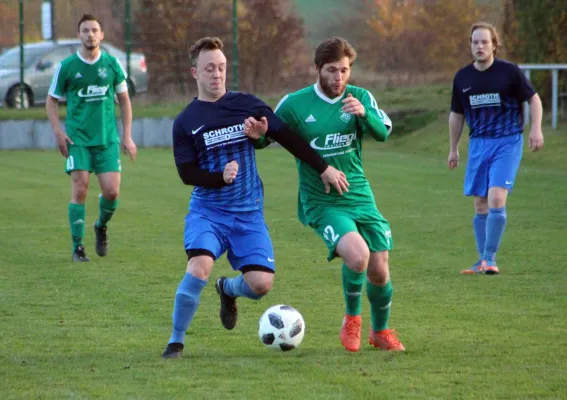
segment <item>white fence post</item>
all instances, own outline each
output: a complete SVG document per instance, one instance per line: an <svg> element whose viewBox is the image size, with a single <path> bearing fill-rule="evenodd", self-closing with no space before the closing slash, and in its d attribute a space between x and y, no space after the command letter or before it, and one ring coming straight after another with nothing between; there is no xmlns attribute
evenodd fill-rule
<svg viewBox="0 0 567 400"><path fill-rule="evenodd" d="M558 70L553 68L552 73L552 129L556 129L557 125L558 111Z"/></svg>
<svg viewBox="0 0 567 400"><path fill-rule="evenodd" d="M520 64L519 66L524 72L527 79L530 80L531 70L550 70L552 75L552 129L557 129L558 113L558 74L559 70L567 70L567 64ZM524 120L525 124L528 124L530 118L529 113L529 106L526 101L524 105Z"/></svg>

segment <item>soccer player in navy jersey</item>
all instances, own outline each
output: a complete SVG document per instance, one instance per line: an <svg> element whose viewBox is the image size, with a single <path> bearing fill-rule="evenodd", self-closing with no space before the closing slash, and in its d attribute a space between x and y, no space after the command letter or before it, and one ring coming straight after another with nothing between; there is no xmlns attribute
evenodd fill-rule
<svg viewBox="0 0 567 400"><path fill-rule="evenodd" d="M464 195L474 197L474 209L473 228L479 255L478 261L470 268L461 271L461 274L499 274L495 259L506 225L506 203L507 197L514 184L522 156L523 140L523 123L522 105L526 100L529 104L530 114L532 122L529 137L529 146L533 152L540 150L544 142L541 126L542 116L541 100L518 66L509 62L495 58L500 43L494 26L480 21L472 26L470 37L470 48L475 61L458 71L454 79L451 108L449 119L450 143L450 152L447 165L452 169L458 167L459 157L458 147L465 119L470 129L470 137L468 159L464 185Z"/></svg>
<svg viewBox="0 0 567 400"><path fill-rule="evenodd" d="M255 147L264 147L270 142L250 140L245 133L253 135L255 130L266 132L267 137L278 142L292 154L318 171L328 193L332 185L341 194L349 188L345 175L331 166L275 116L272 110L261 100L251 95L237 92L227 92L225 85L226 65L222 41L214 37L206 37L197 41L190 50L191 70L198 87L198 96L175 119L173 127L173 139L174 157L180 178L185 184L194 186L186 219L184 242L188 260L186 272L176 291L172 321L173 329L167 347L162 356L166 358L180 357L183 351L185 334L198 306L201 292L208 280L215 261L225 252L233 269L242 273L234 278L220 277L214 285L220 297L220 319L225 329L233 329L237 321L236 297L258 300L268 293L274 282L275 258L271 241L263 214L263 186L256 167Z"/></svg>

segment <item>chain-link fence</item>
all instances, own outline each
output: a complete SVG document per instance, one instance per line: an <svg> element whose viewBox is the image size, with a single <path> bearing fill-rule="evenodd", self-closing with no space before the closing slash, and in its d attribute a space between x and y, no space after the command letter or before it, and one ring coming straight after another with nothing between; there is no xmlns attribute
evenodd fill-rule
<svg viewBox="0 0 567 400"><path fill-rule="evenodd" d="M221 38L225 45L224 51L228 59L227 84L230 88L266 93L279 91L297 81L306 81L308 68L293 68L298 61L305 66L307 50L303 26L294 8L290 7L291 2L275 0L81 0L0 0L0 46L2 53L0 68L11 71L11 78L0 77L0 86L6 86L3 96L7 105L20 107L20 87L25 96L24 105L41 103L46 95L53 69L58 62L80 48L77 23L83 14L92 14L100 20L105 34L101 47L121 61L128 75L132 95L145 101L164 101L193 94L196 88L191 73L188 55L189 48L199 37L216 36Z"/></svg>
<svg viewBox="0 0 567 400"><path fill-rule="evenodd" d="M63 59L80 49L80 43L77 38L78 30L77 24L82 15L87 13L96 15L102 22L105 34L103 49L118 58L126 70L128 70L133 93L138 90L142 93L147 91L148 73L144 57L132 51L127 33L130 22L126 17L130 1L92 0L87 1L75 0L0 0L0 47L2 51L0 58L0 68L3 72L0 78L0 96L7 106L18 107L36 104L42 104L45 100L55 66Z"/></svg>
<svg viewBox="0 0 567 400"><path fill-rule="evenodd" d="M217 36L223 40L228 61L227 87L263 95L278 94L295 89L314 81L313 50L320 40L332 36L343 36L353 44L359 54L353 74L353 82L371 89L404 85L449 82L458 68L471 60L468 48L468 30L473 21L487 20L495 23L505 34L521 27L513 15L522 2L511 0L174 0L0 0L0 48L4 50L0 59L0 101L12 106L40 103L45 97L54 67L61 57L78 49L77 23L83 14L92 14L102 22L105 35L103 49L118 57L128 72L134 102L161 102L187 98L195 94L196 89L189 65L188 50L197 39L204 36ZM552 62L567 62L560 57L567 49L559 40L558 49L549 58L556 58ZM522 59L521 52L508 55L505 41L504 56L513 55L516 62L530 62L535 60ZM48 53L43 52L47 47L38 42L53 43ZM65 44L66 49L56 51L55 47ZM547 82L537 90L548 90Z"/></svg>

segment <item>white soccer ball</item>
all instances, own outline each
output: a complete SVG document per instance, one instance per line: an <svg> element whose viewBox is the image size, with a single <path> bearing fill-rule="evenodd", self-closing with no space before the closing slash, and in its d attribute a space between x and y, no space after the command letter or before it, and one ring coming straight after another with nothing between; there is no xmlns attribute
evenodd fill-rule
<svg viewBox="0 0 567 400"><path fill-rule="evenodd" d="M303 339L305 331L305 323L303 317L297 310L290 306L286 305L275 305L266 310L259 321L259 336L265 346L276 350L287 351L293 350L299 346Z"/></svg>

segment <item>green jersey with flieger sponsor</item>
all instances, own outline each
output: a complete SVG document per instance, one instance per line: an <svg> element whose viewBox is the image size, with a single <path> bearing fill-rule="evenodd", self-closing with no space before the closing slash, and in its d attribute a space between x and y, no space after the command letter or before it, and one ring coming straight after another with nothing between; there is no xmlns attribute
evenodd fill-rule
<svg viewBox="0 0 567 400"><path fill-rule="evenodd" d="M92 62L83 58L79 53L70 56L56 66L49 91L49 95L60 100L66 99L67 107L66 132L75 145L84 147L103 146L121 142L116 122L115 111L115 95L127 91L126 75L119 61L114 57L102 51L98 58Z"/></svg>

